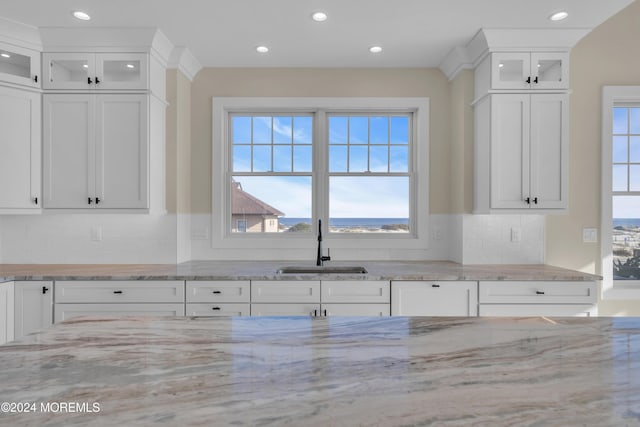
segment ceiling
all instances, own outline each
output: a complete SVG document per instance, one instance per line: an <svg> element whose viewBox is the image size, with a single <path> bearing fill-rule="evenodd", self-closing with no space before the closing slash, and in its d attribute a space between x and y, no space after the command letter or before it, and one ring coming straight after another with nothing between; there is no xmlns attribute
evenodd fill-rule
<svg viewBox="0 0 640 427"><path fill-rule="evenodd" d="M594 28L635 0L102 0L1 0L0 16L37 27L156 27L162 30L176 46L187 46L204 67L437 67L454 47L466 45L480 28ZM552 22L547 18L559 9L569 12L569 18L560 22ZM92 16L91 21L81 22L71 16L72 10L83 10ZM329 19L321 23L311 21L311 13L319 10L327 12ZM371 45L382 45L384 52L374 55L367 51ZM255 47L266 44L271 50L266 54L257 54Z"/></svg>

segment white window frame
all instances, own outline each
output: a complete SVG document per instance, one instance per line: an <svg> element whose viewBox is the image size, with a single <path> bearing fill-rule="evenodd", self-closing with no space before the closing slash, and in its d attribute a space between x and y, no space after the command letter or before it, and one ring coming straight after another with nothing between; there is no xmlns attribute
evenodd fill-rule
<svg viewBox="0 0 640 427"><path fill-rule="evenodd" d="M640 280L614 281L612 267L613 258L612 253L612 229L613 225L612 200L613 193L612 188L612 149L613 109L616 104L623 103L640 103L640 86L604 86L602 92L602 144L601 209L601 270L603 278L601 299L615 300L640 299Z"/></svg>
<svg viewBox="0 0 640 427"><path fill-rule="evenodd" d="M327 182L318 179L316 166L326 169L327 155L321 148L321 144L313 144L314 169L312 173L314 192L322 197L321 206L313 205L312 209L316 217L323 220L323 246L337 249L424 250L428 249L429 235L428 225L429 209L429 98L360 98L252 97L213 97L212 102L212 224L211 242L214 249L244 249L257 251L279 249L310 249L316 244L317 224L312 224L311 233L258 233L231 233L226 210L230 203L230 190L226 184L231 168L227 137L229 130L229 113L256 112L274 113L281 112L311 112L315 114L314 125L314 140L324 137L318 133L327 126L317 124L326 122L326 113L364 112L373 114L377 111L384 113L411 111L413 115L411 166L414 172L410 192L413 201L410 214L412 222L411 233L343 233L326 233L328 214L320 209L327 210L328 200Z"/></svg>

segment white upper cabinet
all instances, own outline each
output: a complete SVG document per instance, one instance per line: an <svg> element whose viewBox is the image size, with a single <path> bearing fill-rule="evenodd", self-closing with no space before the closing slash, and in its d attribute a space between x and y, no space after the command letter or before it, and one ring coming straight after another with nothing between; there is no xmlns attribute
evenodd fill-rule
<svg viewBox="0 0 640 427"><path fill-rule="evenodd" d="M491 96L491 129L488 144L490 153L490 185L491 209L528 209L533 210L566 208L567 176L567 94L501 94Z"/></svg>
<svg viewBox="0 0 640 427"><path fill-rule="evenodd" d="M45 89L78 90L149 90L148 65L148 54L142 53L72 53L44 53L44 81L43 85Z"/></svg>
<svg viewBox="0 0 640 427"><path fill-rule="evenodd" d="M0 43L0 81L26 86L39 88L41 83L40 72L40 52L3 43Z"/></svg>
<svg viewBox="0 0 640 427"><path fill-rule="evenodd" d="M568 53L564 52L497 52L491 54L490 60L491 64L491 89L512 89L517 90L542 89L547 90L568 89Z"/></svg>
<svg viewBox="0 0 640 427"><path fill-rule="evenodd" d="M44 208L88 209L143 209L149 207L148 186L148 122L148 96L131 94L92 95L88 94L45 94L44 99L44 169Z"/></svg>
<svg viewBox="0 0 640 427"><path fill-rule="evenodd" d="M4 87L0 88L0 213L16 214L21 213L38 213L42 204L42 200L40 184L41 178L41 100L39 94L30 91Z"/></svg>

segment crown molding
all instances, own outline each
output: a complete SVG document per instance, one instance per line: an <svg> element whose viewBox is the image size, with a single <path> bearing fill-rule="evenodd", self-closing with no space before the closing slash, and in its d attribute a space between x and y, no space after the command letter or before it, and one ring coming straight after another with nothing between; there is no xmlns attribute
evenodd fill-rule
<svg viewBox="0 0 640 427"><path fill-rule="evenodd" d="M42 51L42 43L40 34L38 28L0 17L0 41L9 44L38 51Z"/></svg>
<svg viewBox="0 0 640 427"><path fill-rule="evenodd" d="M192 82L197 74L203 67L202 65L187 47L183 46L177 46L172 50L167 67L171 69L178 69Z"/></svg>

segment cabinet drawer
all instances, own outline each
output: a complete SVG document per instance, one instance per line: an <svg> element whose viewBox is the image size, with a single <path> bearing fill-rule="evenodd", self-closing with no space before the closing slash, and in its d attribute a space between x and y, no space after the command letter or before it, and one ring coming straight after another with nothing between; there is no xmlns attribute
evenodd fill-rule
<svg viewBox="0 0 640 427"><path fill-rule="evenodd" d="M250 304L247 303L243 304L242 303L238 304L231 303L215 304L189 303L186 306L186 316L250 316Z"/></svg>
<svg viewBox="0 0 640 427"><path fill-rule="evenodd" d="M292 303L320 303L320 281L251 281L251 302Z"/></svg>
<svg viewBox="0 0 640 427"><path fill-rule="evenodd" d="M379 303L388 304L390 301L390 285L388 281L321 281L321 301L329 303Z"/></svg>
<svg viewBox="0 0 640 427"><path fill-rule="evenodd" d="M250 302L250 281L186 281L186 303L192 302L215 303L221 302L244 303Z"/></svg>
<svg viewBox="0 0 640 427"><path fill-rule="evenodd" d="M251 316L320 316L320 304L251 304Z"/></svg>
<svg viewBox="0 0 640 427"><path fill-rule="evenodd" d="M323 302L321 309L321 316L390 316L390 304L324 304Z"/></svg>
<svg viewBox="0 0 640 427"><path fill-rule="evenodd" d="M476 281L392 281L391 310L393 316L477 316L478 294Z"/></svg>
<svg viewBox="0 0 640 427"><path fill-rule="evenodd" d="M546 304L584 304L595 303L597 299L595 282L548 281L480 281L479 286L479 303L486 303Z"/></svg>
<svg viewBox="0 0 640 427"><path fill-rule="evenodd" d="M128 316L184 316L184 304L161 303L159 304L56 304L54 309L55 313L55 323L60 322L74 317L83 316L115 317Z"/></svg>
<svg viewBox="0 0 640 427"><path fill-rule="evenodd" d="M55 281L55 303L62 303L164 303L175 302L184 303L184 281Z"/></svg>
<svg viewBox="0 0 640 427"><path fill-rule="evenodd" d="M532 317L547 316L551 317L556 316L566 317L567 316L588 317L594 312L595 306L590 304L480 304L479 309L479 315L489 317L489 316L500 317Z"/></svg>

